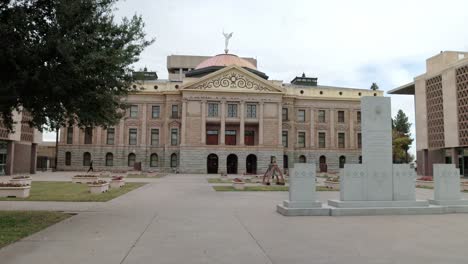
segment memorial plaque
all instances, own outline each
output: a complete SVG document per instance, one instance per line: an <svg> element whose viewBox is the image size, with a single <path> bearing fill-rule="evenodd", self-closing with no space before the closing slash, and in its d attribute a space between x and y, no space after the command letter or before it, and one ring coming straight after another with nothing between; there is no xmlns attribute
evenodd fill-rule
<svg viewBox="0 0 468 264"><path fill-rule="evenodd" d="M367 200L367 171L363 165L357 164L345 164L344 168L340 173L340 199L344 201L363 201Z"/></svg>
<svg viewBox="0 0 468 264"><path fill-rule="evenodd" d="M401 200L412 201L416 200L415 191L415 184L416 174L414 170L407 164L393 164L393 200L399 201Z"/></svg>
<svg viewBox="0 0 468 264"><path fill-rule="evenodd" d="M434 190L434 200L461 200L460 185L460 177L458 169L456 168L454 164L434 164L434 185L435 183Z"/></svg>
<svg viewBox="0 0 468 264"><path fill-rule="evenodd" d="M316 168L315 164L307 163L296 163L293 168L290 169L290 174L289 201L292 202L307 202L311 201L315 202L316 198L316 181L315 183L316 175Z"/></svg>

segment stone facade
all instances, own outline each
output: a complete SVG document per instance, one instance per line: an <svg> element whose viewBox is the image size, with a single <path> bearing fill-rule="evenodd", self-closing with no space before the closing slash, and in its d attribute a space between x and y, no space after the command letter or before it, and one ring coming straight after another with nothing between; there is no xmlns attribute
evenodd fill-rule
<svg viewBox="0 0 468 264"><path fill-rule="evenodd" d="M130 106L125 117L114 127L106 130L102 128L84 129L73 127L61 128L58 155L58 168L62 170L83 170L88 168L89 160L93 160L93 167L98 170L126 170L139 167L141 161L141 169L149 171L178 171L182 173L250 173L263 174L269 165L271 156L275 156L280 167L292 167L295 162L317 163L317 171L337 172L344 163L358 163L360 159L360 97L365 96L383 96L381 91L312 85L285 84L279 81L272 81L253 66L249 68L236 65L215 65L203 68L188 65L184 62L184 68L192 69L182 81L166 80L147 81L134 84L137 91L125 98ZM230 54L214 56L217 63L227 56L236 56ZM174 71L176 60L172 54L170 70ZM245 65L256 65L256 60L249 59L253 62ZM309 78L302 76L304 82Z"/></svg>

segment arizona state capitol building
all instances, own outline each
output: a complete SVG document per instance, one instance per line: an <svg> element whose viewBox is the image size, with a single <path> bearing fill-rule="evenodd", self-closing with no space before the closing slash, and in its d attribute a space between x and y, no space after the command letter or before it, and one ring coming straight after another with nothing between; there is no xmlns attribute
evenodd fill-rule
<svg viewBox="0 0 468 264"><path fill-rule="evenodd" d="M319 171L335 172L346 163L360 163L361 157L360 97L365 96L383 96L382 91L336 87L318 85L317 79L303 76L294 78L290 84L268 79L267 75L258 69L256 59L239 57L226 51L213 57L172 55L167 57L168 80L158 80L155 72L153 79L133 84L137 91L130 94L127 99L130 106L125 117L114 127L108 129L68 127L61 128L58 153L58 168L62 170L87 170L91 159L95 170L126 170L134 168L150 171L167 171L176 170L182 173L258 173L263 174L269 165L271 156L275 156L280 167L287 168L298 162L315 162Z"/></svg>

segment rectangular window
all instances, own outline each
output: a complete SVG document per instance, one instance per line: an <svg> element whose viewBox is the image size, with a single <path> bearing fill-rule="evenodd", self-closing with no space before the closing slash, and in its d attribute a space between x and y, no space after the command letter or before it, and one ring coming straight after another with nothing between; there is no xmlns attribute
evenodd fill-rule
<svg viewBox="0 0 468 264"><path fill-rule="evenodd" d="M305 122L305 110L298 110L297 117L298 122Z"/></svg>
<svg viewBox="0 0 468 264"><path fill-rule="evenodd" d="M88 144L92 144L92 139L93 133L92 133L93 131L91 127L87 127L86 129L85 127L85 142L83 143Z"/></svg>
<svg viewBox="0 0 468 264"><path fill-rule="evenodd" d="M344 123L345 121L345 115L344 111L338 111L338 122L340 123Z"/></svg>
<svg viewBox="0 0 468 264"><path fill-rule="evenodd" d="M171 118L176 119L178 118L178 105L172 105L172 107Z"/></svg>
<svg viewBox="0 0 468 264"><path fill-rule="evenodd" d="M298 132L298 147L303 148L305 147L305 132Z"/></svg>
<svg viewBox="0 0 468 264"><path fill-rule="evenodd" d="M151 129L151 145L154 146L159 146L159 129Z"/></svg>
<svg viewBox="0 0 468 264"><path fill-rule="evenodd" d="M225 144L228 145L236 145L236 130L226 130L225 133Z"/></svg>
<svg viewBox="0 0 468 264"><path fill-rule="evenodd" d="M358 111L357 114L357 122L360 123L361 123L361 111Z"/></svg>
<svg viewBox="0 0 468 264"><path fill-rule="evenodd" d="M178 129L171 129L171 145L174 146L178 145Z"/></svg>
<svg viewBox="0 0 468 264"><path fill-rule="evenodd" d="M282 141L283 147L288 147L288 131L282 131Z"/></svg>
<svg viewBox="0 0 468 264"><path fill-rule="evenodd" d="M138 105L131 105L130 108L130 117L133 118L137 118L138 116Z"/></svg>
<svg viewBox="0 0 468 264"><path fill-rule="evenodd" d="M319 110L318 113L318 122L321 123L325 123L326 121L325 114L325 110Z"/></svg>
<svg viewBox="0 0 468 264"><path fill-rule="evenodd" d="M152 119L159 119L160 117L160 106L158 105L156 106L152 106Z"/></svg>
<svg viewBox="0 0 468 264"><path fill-rule="evenodd" d="M211 117L216 117L220 116L218 114L218 106L220 106L216 103L208 103L208 116Z"/></svg>
<svg viewBox="0 0 468 264"><path fill-rule="evenodd" d="M107 128L107 133L106 144L109 145L113 145L115 141L115 129L113 128Z"/></svg>
<svg viewBox="0 0 468 264"><path fill-rule="evenodd" d="M256 105L254 104L247 104L247 118L255 118L257 117L256 112Z"/></svg>
<svg viewBox="0 0 468 264"><path fill-rule="evenodd" d="M345 133L338 133L338 147L341 148L345 148Z"/></svg>
<svg viewBox="0 0 468 264"><path fill-rule="evenodd" d="M283 121L287 121L288 119L288 108L282 108L282 119Z"/></svg>
<svg viewBox="0 0 468 264"><path fill-rule="evenodd" d="M361 133L358 133L357 136L357 140L358 148L361 148L362 146L362 138Z"/></svg>
<svg viewBox="0 0 468 264"><path fill-rule="evenodd" d="M73 142L73 127L68 127L67 130L67 144L72 144Z"/></svg>
<svg viewBox="0 0 468 264"><path fill-rule="evenodd" d="M318 135L319 133L318 139L319 137L319 148L326 148L326 134L324 132L319 132Z"/></svg>
<svg viewBox="0 0 468 264"><path fill-rule="evenodd" d="M228 117L230 118L234 118L238 117L237 112L237 104L228 104Z"/></svg>
<svg viewBox="0 0 468 264"><path fill-rule="evenodd" d="M218 130L207 130L206 133L206 144L209 145L218 145Z"/></svg>
<svg viewBox="0 0 468 264"><path fill-rule="evenodd" d="M244 139L245 145L254 145L255 141L255 131L251 130L246 130L244 133Z"/></svg>
<svg viewBox="0 0 468 264"><path fill-rule="evenodd" d="M137 129L135 128L130 128L129 131L129 145L136 145L137 143Z"/></svg>
<svg viewBox="0 0 468 264"><path fill-rule="evenodd" d="M71 152L66 152L65 155L65 164L66 166L70 166L71 164Z"/></svg>

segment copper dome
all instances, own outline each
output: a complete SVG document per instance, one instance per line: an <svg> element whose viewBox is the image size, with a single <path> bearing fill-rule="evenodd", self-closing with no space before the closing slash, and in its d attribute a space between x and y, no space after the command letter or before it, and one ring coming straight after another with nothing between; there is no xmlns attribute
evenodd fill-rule
<svg viewBox="0 0 468 264"><path fill-rule="evenodd" d="M235 65L256 70L256 66L252 64L252 63L233 54L220 54L205 60L196 66L195 70L209 67L218 66L222 66L222 67L226 66Z"/></svg>

